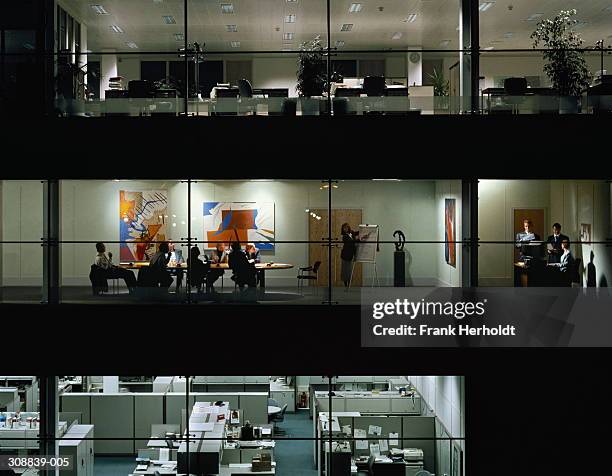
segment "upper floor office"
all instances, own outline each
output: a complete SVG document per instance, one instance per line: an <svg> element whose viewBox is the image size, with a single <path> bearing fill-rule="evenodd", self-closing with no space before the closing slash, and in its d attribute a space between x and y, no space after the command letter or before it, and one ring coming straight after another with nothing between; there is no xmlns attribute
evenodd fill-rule
<svg viewBox="0 0 612 476"><path fill-rule="evenodd" d="M105 117L128 116L190 116L413 115L573 113L590 114L610 110L608 74L612 31L612 11L607 3L598 1L578 5L566 18L561 12L569 8L565 1L519 1L506 5L496 1L461 0L354 2L346 0L203 1L185 0L110 0L96 4L83 0L32 0L21 7L9 6L5 19L1 21L1 106L9 115L42 113L54 116ZM559 42L536 41L538 35L544 38L548 19L561 26L562 48Z"/></svg>

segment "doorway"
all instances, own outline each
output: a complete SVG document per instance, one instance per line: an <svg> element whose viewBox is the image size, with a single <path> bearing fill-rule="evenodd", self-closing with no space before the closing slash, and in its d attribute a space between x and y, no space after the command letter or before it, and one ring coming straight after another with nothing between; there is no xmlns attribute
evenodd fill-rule
<svg viewBox="0 0 612 476"><path fill-rule="evenodd" d="M328 209L310 209L315 216L309 215L309 240L320 243L309 243L309 264L313 264L317 261L321 261L321 266L318 275L318 280L313 285L325 287L328 283L329 269L328 265L329 247L325 244L319 242L328 238ZM340 253L342 248L341 227L343 223L348 223L353 230L357 230L362 221L362 209L332 209L332 243L331 247L332 257L331 269L332 277L332 285L340 287L344 285L341 279L341 262ZM362 264L356 262L351 286L361 287L362 283Z"/></svg>

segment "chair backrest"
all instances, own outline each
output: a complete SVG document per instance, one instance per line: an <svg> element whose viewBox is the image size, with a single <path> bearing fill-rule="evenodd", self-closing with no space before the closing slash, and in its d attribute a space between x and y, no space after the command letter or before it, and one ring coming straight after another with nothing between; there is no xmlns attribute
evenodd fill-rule
<svg viewBox="0 0 612 476"><path fill-rule="evenodd" d="M282 408L280 414L282 419L283 417L284 419L284 416L286 412L288 405L289 404L284 404Z"/></svg>
<svg viewBox="0 0 612 476"><path fill-rule="evenodd" d="M272 398L268 398L268 405L271 406L280 406L277 400L276 400Z"/></svg>
<svg viewBox="0 0 612 476"><path fill-rule="evenodd" d="M321 261L316 261L313 266L312 271L315 274L317 274L319 269L321 265Z"/></svg>
<svg viewBox="0 0 612 476"><path fill-rule="evenodd" d="M153 83L147 80L133 80L128 82L128 98L144 98L153 97L155 89Z"/></svg>
<svg viewBox="0 0 612 476"><path fill-rule="evenodd" d="M385 79L384 76L369 76L364 78L363 87L364 91L367 96L374 96L376 97L385 95L386 89Z"/></svg>
<svg viewBox="0 0 612 476"><path fill-rule="evenodd" d="M506 78L504 81L504 89L506 95L525 95L527 91L527 82L526 78L522 77L516 78Z"/></svg>
<svg viewBox="0 0 612 476"><path fill-rule="evenodd" d="M250 81L246 79L241 79L239 80L238 81L238 86L240 97L251 98L253 97L253 90Z"/></svg>

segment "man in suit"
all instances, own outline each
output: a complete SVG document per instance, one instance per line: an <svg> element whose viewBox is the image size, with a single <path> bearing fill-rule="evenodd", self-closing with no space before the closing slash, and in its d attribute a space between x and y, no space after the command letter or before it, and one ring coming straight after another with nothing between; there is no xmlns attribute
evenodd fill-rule
<svg viewBox="0 0 612 476"><path fill-rule="evenodd" d="M561 243L561 254L557 263L549 263L548 266L554 270L558 271L558 275L554 278L554 282L561 286L571 286L572 278L575 271L575 260L570 251L570 243L568 239L564 239Z"/></svg>
<svg viewBox="0 0 612 476"><path fill-rule="evenodd" d="M553 229L553 234L548 237L546 242L547 244L548 263L559 263L563 253L562 244L563 241L569 241L569 237L565 235L561 234L561 225L558 223L554 223L552 227Z"/></svg>
<svg viewBox="0 0 612 476"><path fill-rule="evenodd" d="M529 246L524 246L533 241L540 241L540 236L533 231L533 224L531 220L527 218L523 220L524 231L516 233L515 239L516 247L520 249L520 259L522 260L527 256L531 256L531 251Z"/></svg>

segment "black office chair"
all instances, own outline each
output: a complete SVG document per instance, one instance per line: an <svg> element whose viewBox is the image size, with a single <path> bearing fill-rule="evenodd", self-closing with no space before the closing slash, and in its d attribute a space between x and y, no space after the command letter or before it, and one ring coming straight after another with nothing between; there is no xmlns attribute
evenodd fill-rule
<svg viewBox="0 0 612 476"><path fill-rule="evenodd" d="M154 85L151 81L145 80L133 80L128 82L128 98L149 98L154 97L155 89Z"/></svg>
<svg viewBox="0 0 612 476"><path fill-rule="evenodd" d="M384 76L368 76L364 78L363 89L365 93L368 97L380 97L386 95L386 85Z"/></svg>
<svg viewBox="0 0 612 476"><path fill-rule="evenodd" d="M527 82L526 78L522 77L518 77L516 78L506 78L504 81L504 89L506 100L512 107L512 112L518 114L519 110L518 109L520 105L524 100L524 97L527 92Z"/></svg>
<svg viewBox="0 0 612 476"><path fill-rule="evenodd" d="M238 79L238 84L239 94L241 98L252 98L253 96L253 89L251 84L249 80L245 79L240 79L239 81Z"/></svg>
<svg viewBox="0 0 612 476"><path fill-rule="evenodd" d="M284 418L288 405L289 404L285 404L282 408L280 414L279 412L276 416L275 414L271 420L272 422L277 423L284 422ZM286 434L286 431L280 428L276 425L275 424L274 429L275 434L283 435Z"/></svg>
<svg viewBox="0 0 612 476"><path fill-rule="evenodd" d="M298 290L301 292L303 289L303 284L304 280L312 280L316 282L318 281L318 271L321 265L321 261L317 261L311 266L307 267L299 268L299 273L297 277L298 281Z"/></svg>

